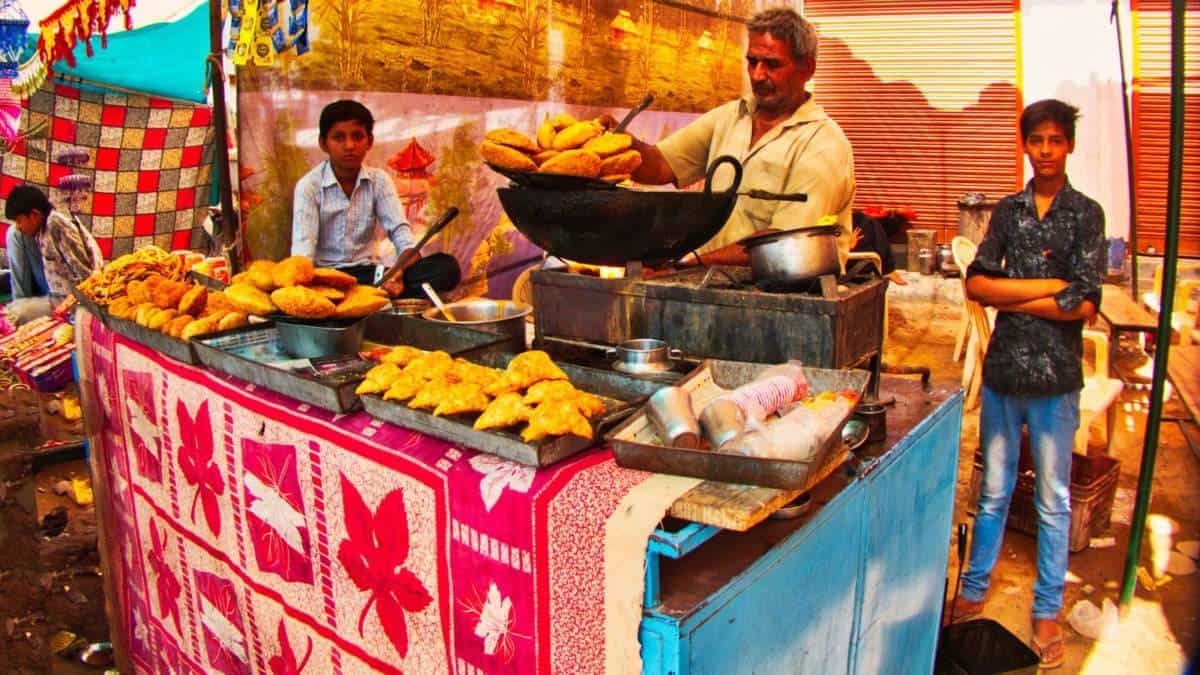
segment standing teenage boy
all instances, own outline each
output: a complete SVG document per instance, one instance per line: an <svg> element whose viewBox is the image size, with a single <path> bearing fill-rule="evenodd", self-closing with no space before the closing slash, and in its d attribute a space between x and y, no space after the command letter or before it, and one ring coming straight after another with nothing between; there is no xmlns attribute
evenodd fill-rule
<svg viewBox="0 0 1200 675"><path fill-rule="evenodd" d="M1020 117L1020 131L1034 176L1022 192L1003 198L994 210L987 233L968 272L967 293L970 298L999 310L984 364L980 434L984 471L968 567L954 617L979 614L1000 546L1016 478L1023 424L1027 426L1036 475L1035 500L1038 517L1037 566L1033 608L1033 641L1044 669L1060 666L1064 659L1063 634L1058 622L1067 568L1070 521L1069 484L1074 435L1079 423L1079 397L1082 384L1082 325L1093 318L1098 308L1105 263L1105 220L1101 206L1072 187L1066 177L1066 157L1073 151L1078 108L1057 100L1042 100L1027 107Z"/></svg>
<svg viewBox="0 0 1200 675"><path fill-rule="evenodd" d="M374 118L365 106L353 100L339 100L324 106L319 119L319 146L329 156L297 182L294 193L291 255L309 256L317 266L337 268L353 275L363 284L373 284L381 257L378 248L384 234L390 240L399 254L412 247L414 240L410 227L404 220L402 207L390 176L384 170L364 165L364 157L373 145ZM396 281L387 288L396 295L403 289L396 274Z"/></svg>

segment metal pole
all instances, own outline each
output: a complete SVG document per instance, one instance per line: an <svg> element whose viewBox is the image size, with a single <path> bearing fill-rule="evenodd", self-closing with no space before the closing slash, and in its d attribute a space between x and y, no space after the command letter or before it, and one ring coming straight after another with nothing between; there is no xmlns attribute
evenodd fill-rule
<svg viewBox="0 0 1200 675"><path fill-rule="evenodd" d="M1135 506L1126 560L1120 601L1124 609L1132 600L1149 503L1159 435L1172 327L1171 318L1173 307L1181 207L1185 102L1184 91L1184 29L1186 0L1171 0L1171 80L1170 147L1168 172L1167 221L1159 320L1155 343L1154 370L1149 414L1147 419Z"/></svg>
<svg viewBox="0 0 1200 675"><path fill-rule="evenodd" d="M1124 130L1125 136L1129 210L1129 227L1131 266L1131 294L1134 300L1138 301L1138 262L1136 202L1133 145L1130 104L1123 48L1123 40L1120 21L1119 0L1112 0L1110 20L1115 24L1121 77Z"/></svg>
<svg viewBox="0 0 1200 675"><path fill-rule="evenodd" d="M206 58L209 68L214 103L213 120L215 131L216 163L217 179L222 212L222 227L216 238L223 248L240 240L239 214L233 203L228 140L227 109L225 97L225 77L222 64L224 49L222 38L222 0L209 0L210 55ZM233 250L229 263L232 272L241 271L241 256L239 247Z"/></svg>

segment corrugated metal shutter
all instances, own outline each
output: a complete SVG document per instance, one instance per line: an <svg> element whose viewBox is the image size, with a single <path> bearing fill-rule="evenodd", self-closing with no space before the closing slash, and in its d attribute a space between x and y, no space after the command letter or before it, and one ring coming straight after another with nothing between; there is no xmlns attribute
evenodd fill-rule
<svg viewBox="0 0 1200 675"><path fill-rule="evenodd" d="M1019 30L1014 0L951 1L947 0L805 0L804 15L817 24L821 39L814 88L816 99L843 128L853 145L858 183L857 208L873 205L887 207L910 206L918 213L917 227L937 229L942 242L957 234L958 215L957 200L966 192L981 192L994 200L1020 188L1022 158L1016 121L1020 113L1019 72Z"/></svg>
<svg viewBox="0 0 1200 675"><path fill-rule="evenodd" d="M1164 251L1169 148L1170 91L1170 3L1166 0L1142 0L1133 2L1134 70L1132 106L1134 142L1136 205L1139 250L1153 245L1158 252ZM1183 190L1181 209L1180 254L1200 256L1200 7L1200 3L1190 2L1186 14L1185 37L1185 116Z"/></svg>

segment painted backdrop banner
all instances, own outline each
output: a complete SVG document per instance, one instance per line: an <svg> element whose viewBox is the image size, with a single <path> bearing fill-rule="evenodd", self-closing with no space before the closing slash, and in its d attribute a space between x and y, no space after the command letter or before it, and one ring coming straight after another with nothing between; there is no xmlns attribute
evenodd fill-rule
<svg viewBox="0 0 1200 675"><path fill-rule="evenodd" d="M403 0L397 1L333 0L311 5L312 51L301 56L282 54L277 66L239 68L239 130L242 206L246 211L246 241L250 257L280 258L289 252L292 191L297 180L323 156L316 143L320 107L341 97L364 101L378 120L369 164L388 168L418 234L450 205L463 212L429 249L451 252L460 260L466 278L479 277L538 253L505 219L494 191L506 181L483 166L476 149L488 129L507 125L532 135L545 115L565 111L586 118L606 111L618 117L650 91L656 95L653 111L638 117L630 131L653 143L707 109L739 96L743 87L744 18L758 9L758 0L663 4L645 1L549 0ZM473 285L463 291L505 297L517 269L503 276Z"/></svg>

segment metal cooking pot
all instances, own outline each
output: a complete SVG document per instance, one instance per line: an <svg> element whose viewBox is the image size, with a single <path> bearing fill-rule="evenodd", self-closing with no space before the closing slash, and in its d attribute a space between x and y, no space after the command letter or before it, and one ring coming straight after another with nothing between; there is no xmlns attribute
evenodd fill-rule
<svg viewBox="0 0 1200 675"><path fill-rule="evenodd" d="M790 230L758 233L740 241L749 254L754 281L784 284L810 280L825 274L836 274L840 269L837 240L841 230L839 226L834 225Z"/></svg>
<svg viewBox="0 0 1200 675"><path fill-rule="evenodd" d="M617 358L614 367L618 370L633 374L661 372L673 368L672 361L682 358L682 352L677 349L670 348L665 341L656 339L632 339L620 343L617 347L607 349L606 358Z"/></svg>
<svg viewBox="0 0 1200 675"><path fill-rule="evenodd" d="M525 316L532 312L532 307L528 304L504 300L475 299L450 303L445 305L456 320L452 322L444 316L439 308L433 307L422 313L423 318L434 322L455 324L501 335L509 340L505 348L515 353L523 352L526 348Z"/></svg>

